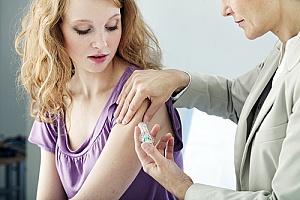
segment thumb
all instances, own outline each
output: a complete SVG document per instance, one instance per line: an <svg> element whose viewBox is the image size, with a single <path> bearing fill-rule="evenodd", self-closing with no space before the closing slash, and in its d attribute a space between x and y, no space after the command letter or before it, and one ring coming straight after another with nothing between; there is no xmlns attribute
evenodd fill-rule
<svg viewBox="0 0 300 200"><path fill-rule="evenodd" d="M165 158L162 155L156 148L154 145L147 143L142 143L141 146L142 150L143 149L147 155L153 159L157 166L160 166L163 162Z"/></svg>

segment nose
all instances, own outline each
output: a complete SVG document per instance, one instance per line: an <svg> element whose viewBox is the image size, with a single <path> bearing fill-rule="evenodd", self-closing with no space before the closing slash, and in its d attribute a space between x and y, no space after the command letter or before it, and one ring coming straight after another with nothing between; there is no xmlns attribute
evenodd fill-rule
<svg viewBox="0 0 300 200"><path fill-rule="evenodd" d="M233 12L229 4L229 1L231 0L222 0L221 11L222 16L224 16L224 17L232 15Z"/></svg>
<svg viewBox="0 0 300 200"><path fill-rule="evenodd" d="M107 41L106 37L104 33L99 33L101 34L97 33L99 34L95 34L92 44L93 49L94 48L101 49L106 46L107 46Z"/></svg>

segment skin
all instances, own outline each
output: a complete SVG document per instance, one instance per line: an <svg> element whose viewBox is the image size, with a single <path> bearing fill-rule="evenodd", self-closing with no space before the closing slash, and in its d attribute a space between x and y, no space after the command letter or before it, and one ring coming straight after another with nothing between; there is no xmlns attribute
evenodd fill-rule
<svg viewBox="0 0 300 200"><path fill-rule="evenodd" d="M255 39L265 34L269 31L276 35L283 44L282 54L284 54L286 42L291 38L299 33L300 29L300 1L296 0L288 0L290 1L278 0L222 0L222 8L221 12L223 16L229 16L233 17L235 23L244 30L245 36L249 39ZM144 71L140 73L134 73L131 78L123 89L122 94L119 98L119 107L115 115L119 117L119 122L125 123L129 122L142 101L146 98L150 99L151 105L148 109L143 119L146 121L150 120L155 112L171 95L174 91L178 92L188 85L189 81L188 75L184 72L177 70L164 70L162 71ZM190 177L177 168L172 160L170 152L172 152L172 137L165 135L158 143L156 147L145 143L141 144L137 139L140 131L135 128L135 149L145 171L164 186L167 189L180 199L184 199L185 193L192 184ZM166 151L164 155L163 152L164 147ZM160 87L160 91L155 89Z"/></svg>
<svg viewBox="0 0 300 200"><path fill-rule="evenodd" d="M170 192L176 195L176 197L180 199L184 199L185 194L187 190L193 183L192 179L181 170L176 164L174 165L173 151L174 147L174 139L170 133L163 136L155 146L148 143L142 143L139 141L140 129L136 126L134 135L135 145L135 150L137 153L138 157L141 161L144 171L152 176L156 180L161 184ZM159 130L159 125L155 125L151 132L151 136L155 136Z"/></svg>
<svg viewBox="0 0 300 200"><path fill-rule="evenodd" d="M70 142L73 149L77 149L89 136L93 129L98 117L109 97L111 92L127 65L125 62L115 57L121 36L121 17L119 8L109 1L78 1L71 2L62 22L61 29L64 37L64 41L67 52L72 60L75 69L75 73L68 85L73 97L73 102L72 109L68 110L66 121L70 137ZM93 62L92 57L101 55L104 55L105 62ZM83 123L73 123L76 121L83 121ZM87 116L83 120L81 116ZM88 111L89 115L85 115Z"/></svg>
<svg viewBox="0 0 300 200"><path fill-rule="evenodd" d="M144 116L143 121L147 123L151 120L153 116L156 112L167 100L175 90L179 91L183 88L187 86L189 82L189 76L184 72L177 70L161 70L157 71L153 70L143 70L147 73L136 72L133 73L124 86L120 95L117 102L118 103L118 107L114 115L119 123L126 124L131 120L134 115L144 99L149 99L151 103ZM162 80L166 80L166 78L170 81L160 81ZM159 90L155 89L157 88L162 88ZM170 74L174 74L171 77Z"/></svg>
<svg viewBox="0 0 300 200"><path fill-rule="evenodd" d="M236 1L230 0L222 0L222 8L221 12L223 16L232 16L235 22L244 30L245 36L249 39L255 39L265 34L270 31L271 32L278 37L278 38L284 45L289 39L298 34L300 29L299 20L299 16L300 16L298 11L300 2L297 0L288 1L280 0L273 1L267 0L256 0L255 2L249 1L240 0Z"/></svg>
<svg viewBox="0 0 300 200"><path fill-rule="evenodd" d="M222 9L221 14L226 17L227 16L232 16L235 23L237 23L240 27L244 29L245 36L249 39L254 39L259 37L265 34L266 32L274 30L274 32L277 28L277 25L280 24L280 14L278 14L280 10L280 4L279 0L274 1L266 0L257 0L253 1L245 0L239 0L235 1L229 0L222 0Z"/></svg>
<svg viewBox="0 0 300 200"><path fill-rule="evenodd" d="M221 14L225 17L233 17L234 22L243 29L246 37L252 40L257 38L271 31L283 44L283 55L284 53L285 43L292 37L297 35L300 29L299 0L292 0L287 2L283 0L278 0L274 1L268 0L257 0L253 1L247 0L222 0ZM119 118L118 122L125 124L131 120L143 100L147 98L151 101L151 105L147 110L143 119L146 122L151 119L158 108L170 97L173 92L178 92L187 86L189 82L189 76L184 72L179 70L171 69L172 70L152 71L146 70L141 73L133 73L132 77L126 83L122 91L118 101L119 105L114 116ZM161 90L156 90L156 88L160 88Z"/></svg>
<svg viewBox="0 0 300 200"><path fill-rule="evenodd" d="M93 0L75 1L71 0L68 6L61 25L65 46L68 54L72 60L75 69L75 73L68 85L73 99L73 105L65 109L65 122L68 133L69 147L73 150L77 149L89 138L102 111L114 87L129 64L125 61L115 55L118 47L121 36L121 19L120 10L111 0ZM130 122L125 125L117 124L113 127L109 137L103 150L86 180L79 191L72 199L119 199L135 178L140 170L141 166L134 149L134 139L132 133L136 125L141 121L145 111L148 106L148 100L142 102L140 107ZM55 164L55 155L44 150L41 150L41 161L37 195L37 199L66 199L66 195L61 182ZM151 121L148 125L149 129L156 123L161 122L164 124L162 131L156 134L156 138L159 140L165 132L173 132L166 107L162 106L158 111ZM92 56L105 55L101 62ZM70 102L66 99L66 103Z"/></svg>

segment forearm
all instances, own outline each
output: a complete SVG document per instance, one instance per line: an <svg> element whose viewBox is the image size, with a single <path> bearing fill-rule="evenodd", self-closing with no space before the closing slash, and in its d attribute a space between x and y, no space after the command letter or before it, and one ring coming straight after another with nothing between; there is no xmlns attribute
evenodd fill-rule
<svg viewBox="0 0 300 200"><path fill-rule="evenodd" d="M38 183L37 194L36 199L39 200L55 199L59 200L63 200L67 199L67 196L64 190L57 171L55 164L55 159L54 154L51 153L42 149L41 150L41 159L39 177Z"/></svg>
<svg viewBox="0 0 300 200"><path fill-rule="evenodd" d="M78 192L72 199L76 200L87 199L119 199L122 195L127 189L136 177L141 168L141 166L138 160L134 151L133 144L133 136L128 135L134 131L132 127L128 129L123 125L117 124L114 128L110 135L100 156L95 164L84 183Z"/></svg>
<svg viewBox="0 0 300 200"><path fill-rule="evenodd" d="M143 114L148 105L149 104L145 101L132 120L127 125L117 124L113 127L103 150L84 183L78 192L72 199L120 199L120 198L128 188L137 176L141 169L141 165L134 150L133 129L142 119Z"/></svg>

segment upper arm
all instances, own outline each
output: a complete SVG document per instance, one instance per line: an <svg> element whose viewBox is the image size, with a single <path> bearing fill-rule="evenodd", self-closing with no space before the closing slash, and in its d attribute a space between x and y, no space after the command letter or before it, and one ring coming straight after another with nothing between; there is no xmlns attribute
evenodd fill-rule
<svg viewBox="0 0 300 200"><path fill-rule="evenodd" d="M156 138L155 142L159 141L159 139L167 133L171 133L174 137L175 135L172 125L171 120L171 119L168 112L167 107L166 105L163 105L156 113L151 120L148 125L149 131L150 131L155 124L159 124L160 126L160 130L156 137Z"/></svg>
<svg viewBox="0 0 300 200"><path fill-rule="evenodd" d="M103 150L97 161L80 190L73 199L119 199L133 181L141 169L141 165L134 150L134 128L142 119L148 105L148 101L144 101L141 107L130 122L126 125L116 124L113 128L110 134Z"/></svg>
<svg viewBox="0 0 300 200"><path fill-rule="evenodd" d="M50 199L56 199L58 200L63 199L67 199L66 194L62 186L57 170L55 163L55 156L54 154L49 152L42 149L41 150L41 159L39 177L37 193L37 199L43 199L41 200Z"/></svg>

